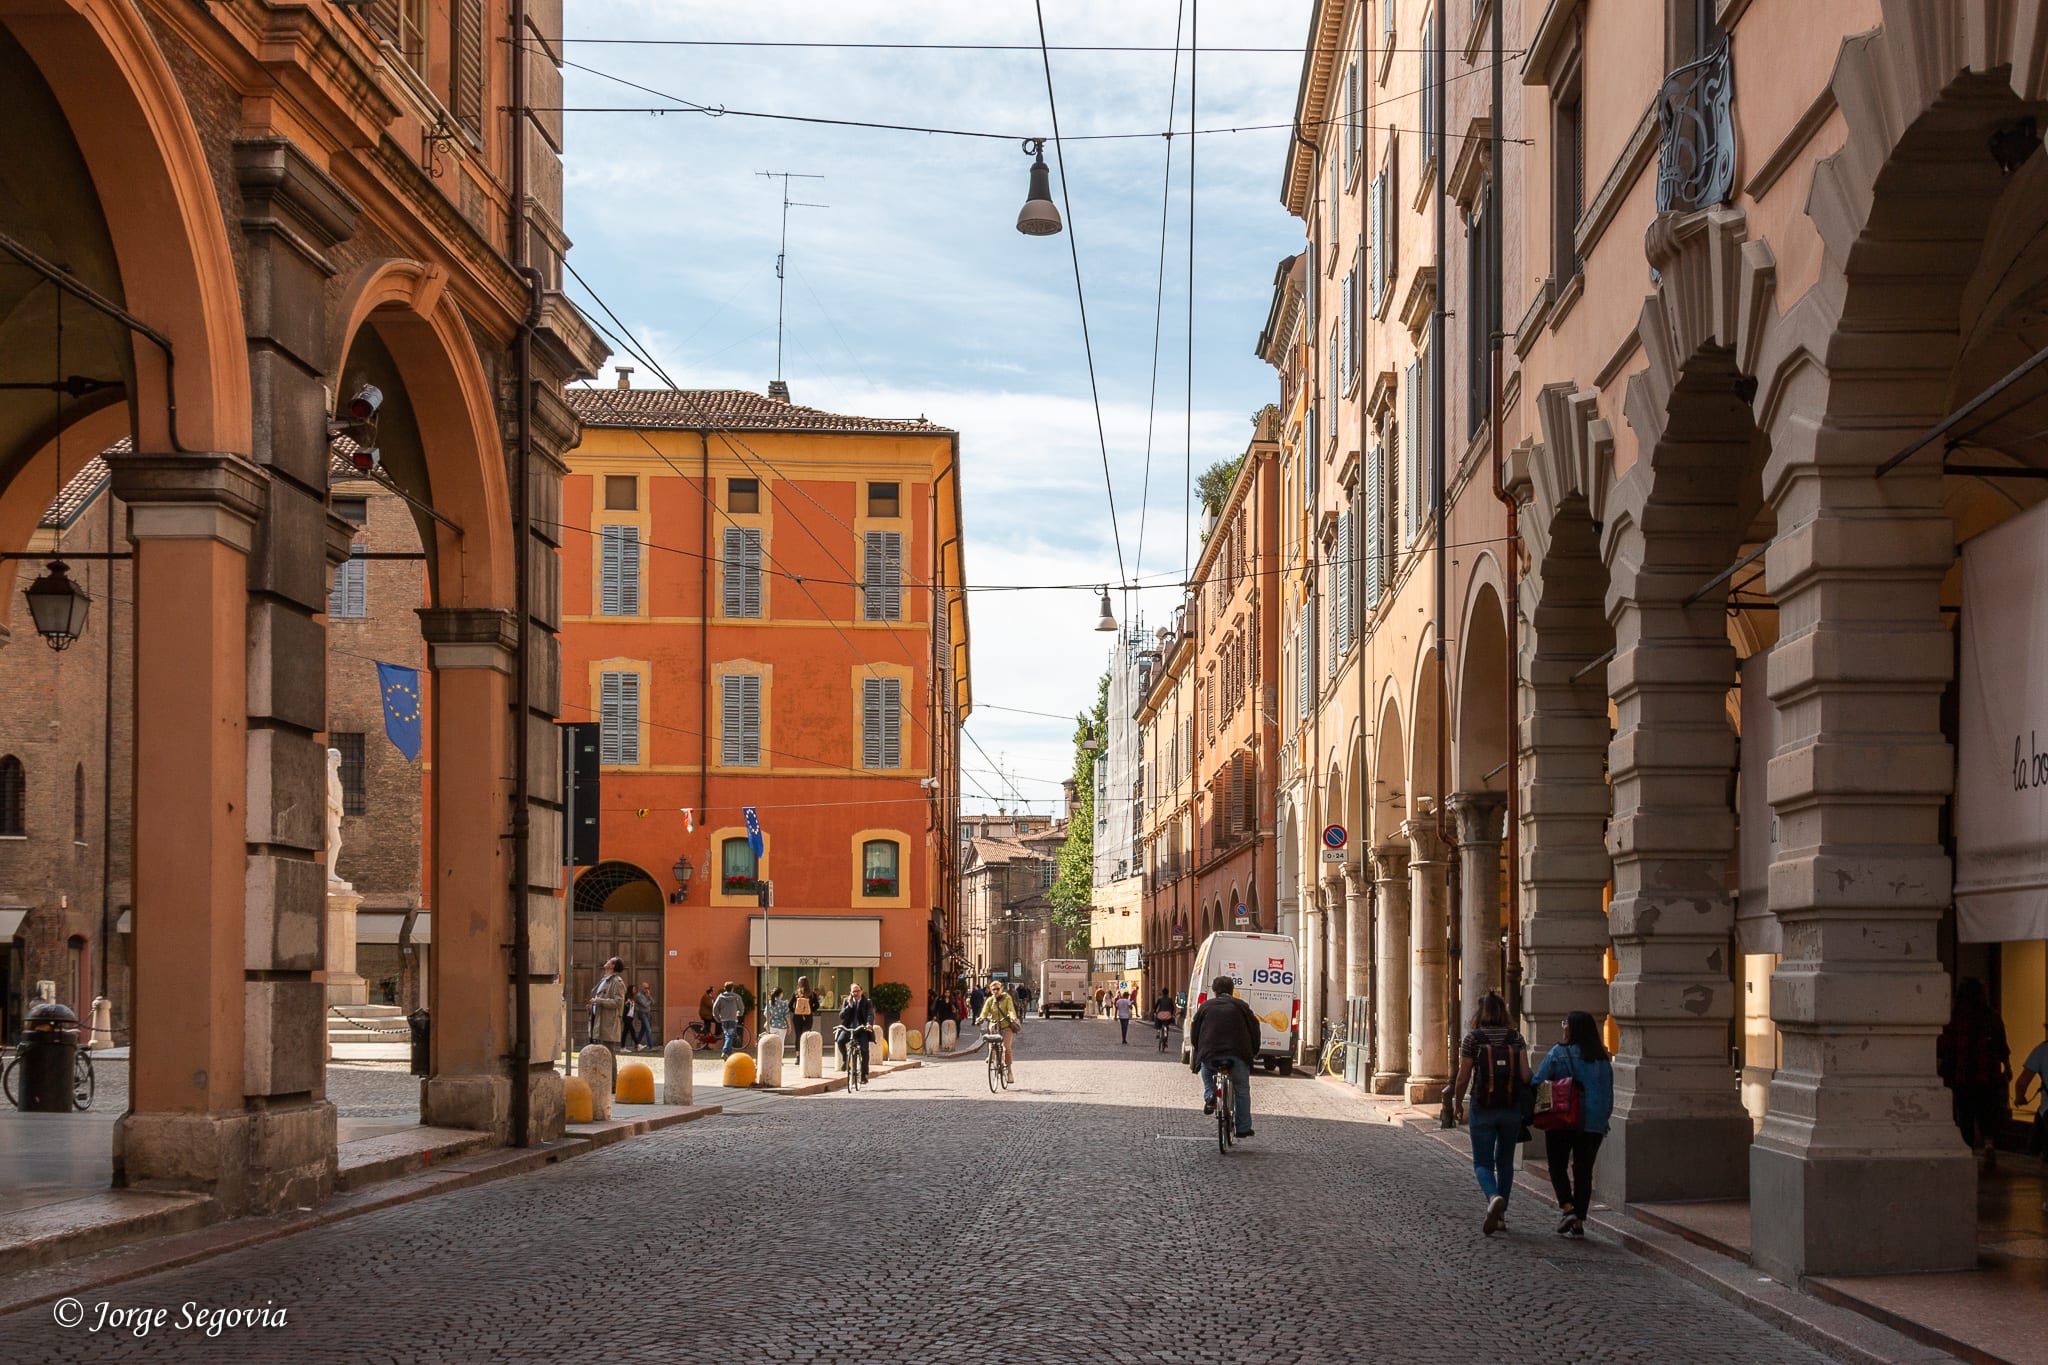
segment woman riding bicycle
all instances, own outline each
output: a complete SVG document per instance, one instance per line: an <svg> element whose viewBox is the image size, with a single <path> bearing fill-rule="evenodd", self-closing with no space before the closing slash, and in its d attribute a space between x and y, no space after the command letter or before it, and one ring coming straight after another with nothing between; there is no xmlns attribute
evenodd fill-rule
<svg viewBox="0 0 2048 1365"><path fill-rule="evenodd" d="M1152 1019L1159 1033L1163 1052L1165 1035L1176 1016L1176 1010L1172 994L1162 987L1152 1006Z"/></svg>
<svg viewBox="0 0 2048 1365"><path fill-rule="evenodd" d="M1003 1050L1003 1062L1006 1078L1014 1084L1014 1040L1021 1027L1021 1020L1014 1001L1000 979L991 982L989 995L980 1012L979 1018L989 1032L998 1036Z"/></svg>

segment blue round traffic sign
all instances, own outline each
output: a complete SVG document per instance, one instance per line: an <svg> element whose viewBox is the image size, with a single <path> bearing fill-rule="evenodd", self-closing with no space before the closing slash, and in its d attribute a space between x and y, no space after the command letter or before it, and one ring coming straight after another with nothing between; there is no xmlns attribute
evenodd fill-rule
<svg viewBox="0 0 2048 1365"><path fill-rule="evenodd" d="M1330 849L1343 849L1347 842L1347 833L1344 827L1335 823L1324 828L1321 835L1324 846Z"/></svg>

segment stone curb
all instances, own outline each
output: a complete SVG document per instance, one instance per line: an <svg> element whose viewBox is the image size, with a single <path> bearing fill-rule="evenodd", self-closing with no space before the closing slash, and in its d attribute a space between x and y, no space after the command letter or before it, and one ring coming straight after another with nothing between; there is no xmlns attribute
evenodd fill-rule
<svg viewBox="0 0 2048 1365"><path fill-rule="evenodd" d="M1587 1219L1634 1255L1729 1302L1806 1345L1847 1365L1931 1365L1958 1360L1956 1356L1899 1332L1854 1309L1837 1306L1757 1272L1746 1263L1659 1228L1626 1212L1607 1210ZM1469 1163L1471 1151L1463 1129L1441 1129L1434 1111L1419 1110L1401 1101L1363 1094L1337 1077L1317 1078L1384 1113L1383 1121L1415 1132ZM1554 1208L1557 1203L1546 1179L1525 1169L1517 1176L1516 1189Z"/></svg>
<svg viewBox="0 0 2048 1365"><path fill-rule="evenodd" d="M673 1107L667 1112L574 1127L573 1135L541 1147L495 1148L411 1172L368 1187L337 1194L315 1208L292 1213L234 1219L148 1241L132 1242L86 1257L34 1268L0 1283L0 1315L42 1305L67 1295L79 1295L395 1206L537 1170L629 1138L721 1113L720 1105Z"/></svg>
<svg viewBox="0 0 2048 1365"><path fill-rule="evenodd" d="M847 1080L842 1074L804 1081L793 1085L769 1088L764 1093L793 1097L804 1097L845 1090ZM899 1071L918 1068L923 1064L921 1059L908 1058L899 1062L875 1063L870 1068L870 1079L878 1079Z"/></svg>

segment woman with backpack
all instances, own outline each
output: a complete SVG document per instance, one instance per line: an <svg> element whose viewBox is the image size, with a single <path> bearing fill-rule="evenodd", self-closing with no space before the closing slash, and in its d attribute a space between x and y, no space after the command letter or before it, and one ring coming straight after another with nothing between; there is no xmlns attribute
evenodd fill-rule
<svg viewBox="0 0 2048 1365"><path fill-rule="evenodd" d="M1549 1169L1562 1214L1556 1233L1581 1238L1592 1195L1592 1171L1599 1148L1608 1130L1613 1100L1613 1067L1595 1019L1585 1011L1572 1011L1564 1021L1562 1042L1552 1048L1533 1076L1535 1085L1551 1084L1548 1106L1539 1089L1538 1110L1532 1122L1545 1133Z"/></svg>
<svg viewBox="0 0 2048 1365"><path fill-rule="evenodd" d="M1521 1099L1529 1078L1527 1044L1511 1026L1507 1007L1499 993L1489 991L1481 1001L1460 1047L1459 1067L1453 1090L1460 1119L1467 1118L1467 1094L1470 1099L1469 1130L1478 1185L1488 1202L1482 1229L1488 1237L1502 1227L1513 1188L1514 1155L1524 1122Z"/></svg>

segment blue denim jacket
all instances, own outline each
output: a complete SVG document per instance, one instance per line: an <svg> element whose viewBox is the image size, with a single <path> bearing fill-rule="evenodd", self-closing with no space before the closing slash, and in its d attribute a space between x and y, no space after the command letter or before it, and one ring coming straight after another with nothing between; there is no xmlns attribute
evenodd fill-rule
<svg viewBox="0 0 2048 1365"><path fill-rule="evenodd" d="M1589 1063L1582 1060L1576 1045L1559 1044L1553 1047L1532 1077L1532 1084L1572 1076L1583 1089L1583 1131L1605 1134L1608 1130L1613 1103L1613 1075L1611 1061L1604 1059Z"/></svg>

